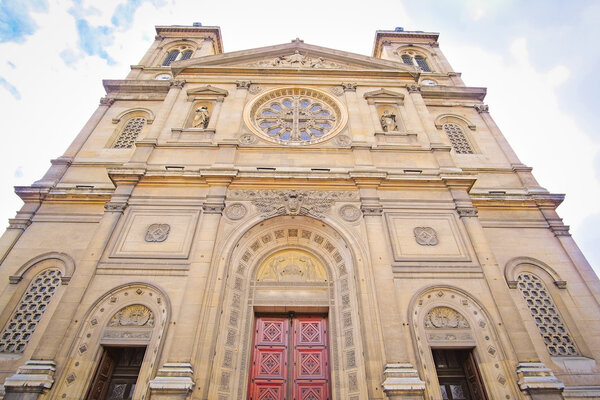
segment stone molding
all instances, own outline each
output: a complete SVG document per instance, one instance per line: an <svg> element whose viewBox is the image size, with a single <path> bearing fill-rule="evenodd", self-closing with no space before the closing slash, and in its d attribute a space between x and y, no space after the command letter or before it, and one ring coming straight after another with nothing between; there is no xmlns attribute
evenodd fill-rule
<svg viewBox="0 0 600 400"><path fill-rule="evenodd" d="M409 363L390 363L385 366L383 374L384 378L382 385L383 390L390 399L403 398L403 396L423 396L425 389L425 382L421 380L416 369Z"/></svg>
<svg viewBox="0 0 600 400"><path fill-rule="evenodd" d="M538 392L553 392L551 391L561 392L564 390L565 386L563 382L557 379L552 370L546 367L544 363L540 362L522 362L517 365L517 370L518 384L521 390L530 394Z"/></svg>
<svg viewBox="0 0 600 400"><path fill-rule="evenodd" d="M52 360L28 360L23 366L19 367L14 375L7 377L4 383L4 387L7 393L14 392L29 392L40 393L51 388L54 382L54 374L56 370L56 363Z"/></svg>
<svg viewBox="0 0 600 400"><path fill-rule="evenodd" d="M154 394L176 394L187 395L193 390L195 383L193 380L193 368L191 364L187 362L182 362L180 363L166 363L158 371L156 377L149 382L150 391Z"/></svg>

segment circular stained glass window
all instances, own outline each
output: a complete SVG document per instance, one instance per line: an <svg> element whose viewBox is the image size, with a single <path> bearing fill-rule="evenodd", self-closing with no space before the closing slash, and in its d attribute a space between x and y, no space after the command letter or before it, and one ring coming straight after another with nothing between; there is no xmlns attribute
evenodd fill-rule
<svg viewBox="0 0 600 400"><path fill-rule="evenodd" d="M303 145L317 143L330 138L342 129L347 118L339 101L320 91L304 88L280 88L268 92L251 102L247 108L245 117L252 130L264 138L273 142L291 145Z"/></svg>

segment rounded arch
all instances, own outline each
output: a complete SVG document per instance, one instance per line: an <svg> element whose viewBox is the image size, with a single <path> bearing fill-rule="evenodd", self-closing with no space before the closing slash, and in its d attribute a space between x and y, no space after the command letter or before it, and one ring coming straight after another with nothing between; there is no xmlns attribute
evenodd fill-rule
<svg viewBox="0 0 600 400"><path fill-rule="evenodd" d="M435 118L435 125L437 129L441 129L445 123L455 123L466 127L473 131L477 128L475 125L465 117L455 114L442 114Z"/></svg>
<svg viewBox="0 0 600 400"><path fill-rule="evenodd" d="M55 260L60 262L52 265L54 267L61 269L61 280L63 284L67 284L70 280L75 270L75 263L72 257L66 253L58 252L47 252L34 257L18 269L15 274L9 277L9 281L11 284L15 284L21 281L25 275L31 270L36 273L39 272L36 267L40 267L39 269L45 268L48 266L41 266L40 263L47 260Z"/></svg>
<svg viewBox="0 0 600 400"><path fill-rule="evenodd" d="M442 399L439 387L433 384L437 378L436 370L431 348L445 348L472 349L473 356L478 366L490 398L520 398L520 390L512 377L513 372L509 367L507 352L512 350L504 347L496 329L494 320L480 301L464 290L450 285L432 285L419 290L411 299L408 310L408 318L414 346L417 351L417 363L422 379L430 383L426 389L428 398ZM449 309L456 313L456 324L445 322L441 324L426 324L427 315L438 308Z"/></svg>
<svg viewBox="0 0 600 400"><path fill-rule="evenodd" d="M143 282L130 282L116 287L106 292L92 303L81 320L79 329L69 346L67 360L62 371L55 384L54 392L59 396L70 398L84 398L93 374L103 352L103 345L146 345L146 350L142 367L140 371L134 398L144 399L148 388L148 382L156 372L164 344L164 338L172 312L169 297L163 289L151 283ZM110 321L120 311L129 306L140 305L150 310L153 316L153 328L149 332L143 342L133 344L131 338L137 336L124 329L110 336L105 335L105 331Z"/></svg>
<svg viewBox="0 0 600 400"><path fill-rule="evenodd" d="M559 288L562 289L566 288L567 282L561 278L559 274L555 270L545 263L534 258L528 257L515 257L507 262L504 271L504 276L508 286L512 289L517 288L517 277L520 272L531 272L535 273L541 271Z"/></svg>
<svg viewBox="0 0 600 400"><path fill-rule="evenodd" d="M215 287L215 299L221 306L217 312L216 331L212 340L215 345L214 368L211 374L212 385L208 390L208 397L226 396L232 398L243 397L247 388L251 358L252 333L255 312L284 312L292 310L299 312L327 313L329 322L331 364L339 367L332 368L331 387L334 399L343 399L355 395L366 396L366 385L360 382L365 371L362 359L362 349L354 274L354 257L348 244L342 235L324 221L306 216L284 215L266 219L256 216L243 223L229 238L229 245L222 247L219 258L221 265L219 274L223 280L220 287ZM307 252L321 263L327 272L327 279L291 279L276 279L266 282L256 279L258 269L275 254L288 252ZM342 385L344 381L356 382L352 386Z"/></svg>
<svg viewBox="0 0 600 400"><path fill-rule="evenodd" d="M138 116L142 116L146 118L146 122L148 125L152 124L155 118L155 115L153 111L147 108L139 107L128 109L122 112L114 118L112 119L112 123L115 124L119 123L122 119L127 119Z"/></svg>
<svg viewBox="0 0 600 400"><path fill-rule="evenodd" d="M416 55L420 55L424 57L429 58L433 57L434 53L425 47L413 44L405 44L397 47L393 53L399 56L404 53L408 53L412 51Z"/></svg>

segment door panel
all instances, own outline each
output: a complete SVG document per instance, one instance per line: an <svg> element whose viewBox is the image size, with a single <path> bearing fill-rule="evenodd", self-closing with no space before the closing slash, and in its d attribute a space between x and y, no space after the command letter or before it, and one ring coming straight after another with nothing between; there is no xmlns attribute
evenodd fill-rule
<svg viewBox="0 0 600 400"><path fill-rule="evenodd" d="M327 318L323 316L296 316L294 317L256 317L254 345L249 388L249 400L329 400L329 370L327 328ZM293 360L290 365L287 360Z"/></svg>

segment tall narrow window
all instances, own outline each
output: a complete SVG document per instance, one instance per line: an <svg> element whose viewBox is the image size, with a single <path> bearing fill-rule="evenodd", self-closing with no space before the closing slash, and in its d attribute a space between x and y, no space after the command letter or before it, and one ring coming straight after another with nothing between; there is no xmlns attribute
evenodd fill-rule
<svg viewBox="0 0 600 400"><path fill-rule="evenodd" d="M431 70L425 58L417 55L416 57L415 55L415 60L417 64L421 69L424 72L431 72Z"/></svg>
<svg viewBox="0 0 600 400"><path fill-rule="evenodd" d="M172 62L176 60L179 55L179 50L171 50L167 55L162 64L162 66L169 66Z"/></svg>
<svg viewBox="0 0 600 400"><path fill-rule="evenodd" d="M113 148L124 149L133 147L135 141L145 125L146 119L142 117L136 117L131 119L127 122L117 140L113 146Z"/></svg>
<svg viewBox="0 0 600 400"><path fill-rule="evenodd" d="M412 65L413 65L412 57L409 57L411 56L405 54L401 56L402 60L405 64Z"/></svg>
<svg viewBox="0 0 600 400"><path fill-rule="evenodd" d="M464 133L462 129L459 125L451 123L446 123L442 126L449 139L453 148L457 154L472 154L473 150Z"/></svg>
<svg viewBox="0 0 600 400"><path fill-rule="evenodd" d="M191 50L187 50L183 52L181 57L180 60L185 60L189 59L192 55L193 51Z"/></svg>
<svg viewBox="0 0 600 400"><path fill-rule="evenodd" d="M551 356L576 356L580 355L562 318L550 294L542 281L536 276L530 273L521 273L517 279L517 286L523 297Z"/></svg>
<svg viewBox="0 0 600 400"><path fill-rule="evenodd" d="M0 335L0 353L22 353L35 330L56 290L60 284L61 280L61 272L57 269L46 269L33 278L33 279L6 325Z"/></svg>

